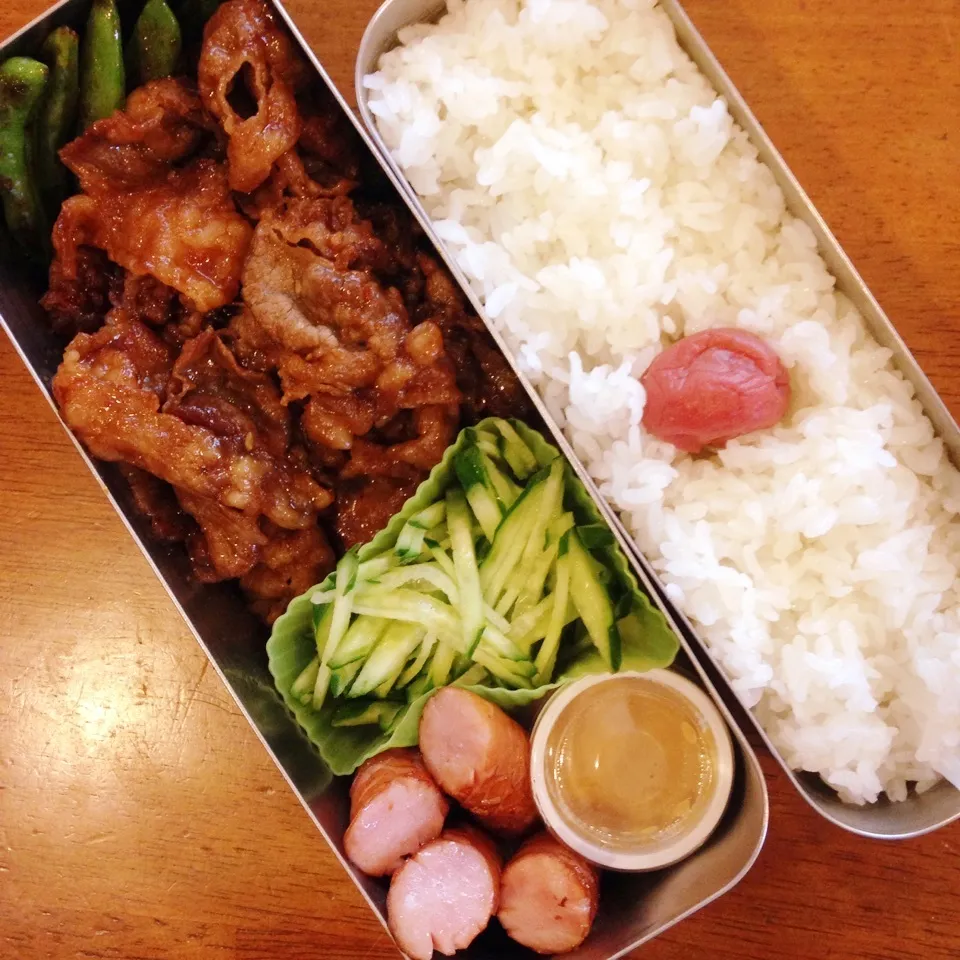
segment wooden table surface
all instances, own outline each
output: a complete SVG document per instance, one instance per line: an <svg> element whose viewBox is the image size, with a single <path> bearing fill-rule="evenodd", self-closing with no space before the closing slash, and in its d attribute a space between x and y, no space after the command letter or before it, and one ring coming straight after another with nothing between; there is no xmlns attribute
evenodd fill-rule
<svg viewBox="0 0 960 960"><path fill-rule="evenodd" d="M7 340L0 342L0 958L89 958L205 960L374 960L398 955L264 752L68 441ZM956 415L960 413L960 136L960 1L948 0L687 0L688 9ZM763 755L772 801L770 837L753 871L734 891L642 949L647 960L711 957L720 960L865 960L960 957L960 825L896 846L857 839L822 821L801 801L768 756ZM350 91L355 48L377 0L291 0L290 7L343 91ZM5 36L43 10L46 0L8 0L0 9L0 35Z"/></svg>

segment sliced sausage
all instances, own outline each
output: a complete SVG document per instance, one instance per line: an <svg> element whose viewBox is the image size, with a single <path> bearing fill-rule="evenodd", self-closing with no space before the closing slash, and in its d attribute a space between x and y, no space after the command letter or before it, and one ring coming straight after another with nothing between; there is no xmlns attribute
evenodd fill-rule
<svg viewBox="0 0 960 960"><path fill-rule="evenodd" d="M587 861L545 831L529 839L509 862L503 872L501 889L501 902L498 917L507 934L517 942L538 953L552 955L571 951L580 945L588 936L597 911L599 898L599 876L597 870Z"/></svg>
<svg viewBox="0 0 960 960"><path fill-rule="evenodd" d="M778 355L768 343L750 332L734 328L711 328L679 340L655 358L640 379L647 393L642 422L650 434L687 452L696 453L706 447L722 447L728 440L777 424L787 411L790 398L789 375Z"/></svg>
<svg viewBox="0 0 960 960"><path fill-rule="evenodd" d="M363 872L372 876L388 875L398 869L404 857L412 855L424 844L439 837L450 805L423 764L420 753L412 747L385 751L365 762L358 771L351 786L351 820L344 838L346 856Z"/></svg>
<svg viewBox="0 0 960 960"><path fill-rule="evenodd" d="M530 750L528 736L524 729L497 706L471 692L453 686L443 688L428 701L422 716L419 731L420 746L426 766L442 789L492 831L510 835L520 835L538 819L530 782Z"/></svg>
<svg viewBox="0 0 960 960"><path fill-rule="evenodd" d="M435 950L448 957L468 946L487 926L499 905L501 861L492 842L476 829L449 829L405 862L392 878L387 899L388 922L391 931L402 951L414 960L430 960Z"/></svg>

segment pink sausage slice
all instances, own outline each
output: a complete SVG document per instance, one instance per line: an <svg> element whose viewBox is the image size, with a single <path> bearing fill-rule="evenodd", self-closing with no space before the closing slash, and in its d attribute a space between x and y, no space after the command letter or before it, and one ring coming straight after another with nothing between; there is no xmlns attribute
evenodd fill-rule
<svg viewBox="0 0 960 960"><path fill-rule="evenodd" d="M393 875L387 899L388 922L391 931L402 951L414 960L430 960L435 950L447 957L466 947L487 927L499 904L501 861L491 841L477 830L465 828L447 830L439 838L426 845Z"/></svg>
<svg viewBox="0 0 960 960"><path fill-rule="evenodd" d="M597 911L599 898L599 878L597 870L588 862L547 833L542 831L525 843L505 867L502 878L501 901L498 917L507 934L517 942L538 953L554 955L571 951L578 947L588 936Z"/></svg>
<svg viewBox="0 0 960 960"><path fill-rule="evenodd" d="M351 821L344 838L346 856L363 872L372 876L389 875L399 868L404 857L414 854L424 844L440 836L449 807L448 802L427 770L417 750L412 748L387 750L365 762L358 771L351 786Z"/></svg>
<svg viewBox="0 0 960 960"><path fill-rule="evenodd" d="M530 747L526 731L500 708L475 694L457 687L445 687L429 700L422 715L419 731L420 748L427 768L443 790L492 831L510 836L522 834L537 821L538 816L530 784Z"/></svg>

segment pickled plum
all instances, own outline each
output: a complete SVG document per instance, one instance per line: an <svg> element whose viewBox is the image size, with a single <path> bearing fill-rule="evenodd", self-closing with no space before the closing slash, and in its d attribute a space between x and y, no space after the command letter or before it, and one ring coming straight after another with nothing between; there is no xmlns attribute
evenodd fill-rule
<svg viewBox="0 0 960 960"><path fill-rule="evenodd" d="M696 333L675 343L656 357L641 378L647 397L642 423L652 435L687 452L696 453L708 447L721 447L730 440L775 425L785 415L790 399L789 375L778 355L764 340L749 332L733 328L715 328Z"/></svg>

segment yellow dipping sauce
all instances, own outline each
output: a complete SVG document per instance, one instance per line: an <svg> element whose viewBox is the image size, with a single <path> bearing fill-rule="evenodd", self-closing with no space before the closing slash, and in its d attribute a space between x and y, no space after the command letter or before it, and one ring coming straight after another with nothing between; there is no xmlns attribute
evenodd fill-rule
<svg viewBox="0 0 960 960"><path fill-rule="evenodd" d="M701 818L714 790L717 758L717 741L693 705L680 692L638 676L624 676L585 689L563 708L550 731L545 746L545 787L559 815L573 832L602 845L632 850L675 837Z"/></svg>

